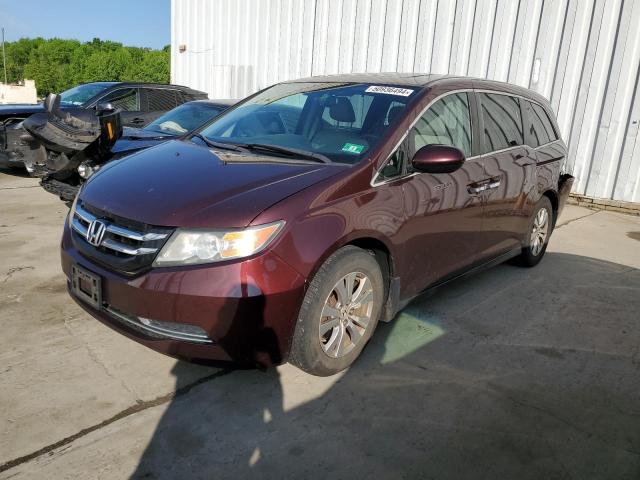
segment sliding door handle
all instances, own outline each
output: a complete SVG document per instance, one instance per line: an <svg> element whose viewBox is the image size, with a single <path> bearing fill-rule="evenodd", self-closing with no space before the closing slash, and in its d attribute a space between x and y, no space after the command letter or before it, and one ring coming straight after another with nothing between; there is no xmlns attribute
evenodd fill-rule
<svg viewBox="0 0 640 480"><path fill-rule="evenodd" d="M471 194L478 194L484 191L488 188L488 184L472 184L468 185L468 192Z"/></svg>

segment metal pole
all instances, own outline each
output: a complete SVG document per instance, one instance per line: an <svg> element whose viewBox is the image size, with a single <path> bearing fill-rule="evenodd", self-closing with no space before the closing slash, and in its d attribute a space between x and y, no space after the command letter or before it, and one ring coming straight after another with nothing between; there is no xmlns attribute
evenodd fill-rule
<svg viewBox="0 0 640 480"><path fill-rule="evenodd" d="M3 56L4 76L4 83L7 84L7 77L6 62L5 45L5 41L4 28L2 28L2 52Z"/></svg>

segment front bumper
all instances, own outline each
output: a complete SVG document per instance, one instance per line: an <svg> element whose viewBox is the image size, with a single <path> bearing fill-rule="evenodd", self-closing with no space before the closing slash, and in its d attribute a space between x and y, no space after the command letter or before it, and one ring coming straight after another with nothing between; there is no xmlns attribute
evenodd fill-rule
<svg viewBox="0 0 640 480"><path fill-rule="evenodd" d="M80 187L72 185L56 179L50 176L45 176L40 182L40 184L45 191L57 196L62 200L66 202L73 202L78 192Z"/></svg>
<svg viewBox="0 0 640 480"><path fill-rule="evenodd" d="M12 119L15 123L0 122L0 166L13 168L24 167L31 173L33 164L46 161L46 149L41 144L37 143L29 133L22 127L16 128L17 122L22 119Z"/></svg>
<svg viewBox="0 0 640 480"><path fill-rule="evenodd" d="M15 154L15 152L4 150L0 151L0 168L17 168L24 167L24 163L23 159Z"/></svg>
<svg viewBox="0 0 640 480"><path fill-rule="evenodd" d="M305 290L305 279L277 255L268 251L251 259L212 265L153 269L139 276L130 278L105 269L82 256L72 245L69 228L65 225L62 244L61 257L63 271L69 279L72 265L77 264L102 278L102 307L98 310L71 294L74 299L90 314L113 329L154 350L181 359L203 362L229 362L254 365L276 365L284 362L288 356L294 327ZM170 338L141 327L137 322L139 318L194 325L205 331L210 342L199 342Z"/></svg>

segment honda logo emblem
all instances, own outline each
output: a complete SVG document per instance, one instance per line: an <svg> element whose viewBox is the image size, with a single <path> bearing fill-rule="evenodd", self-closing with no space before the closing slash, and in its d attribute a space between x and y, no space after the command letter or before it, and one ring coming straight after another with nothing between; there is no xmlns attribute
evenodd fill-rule
<svg viewBox="0 0 640 480"><path fill-rule="evenodd" d="M87 242L94 246L98 248L101 244L106 230L106 224L99 220L93 220L90 224L87 230L86 236Z"/></svg>

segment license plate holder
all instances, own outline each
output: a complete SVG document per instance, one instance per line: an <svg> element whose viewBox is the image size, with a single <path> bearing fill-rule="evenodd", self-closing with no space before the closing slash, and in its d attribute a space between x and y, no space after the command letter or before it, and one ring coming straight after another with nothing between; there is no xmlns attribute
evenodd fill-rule
<svg viewBox="0 0 640 480"><path fill-rule="evenodd" d="M79 298L97 309L102 308L102 292L101 277L75 264L73 264L71 268L71 291Z"/></svg>

